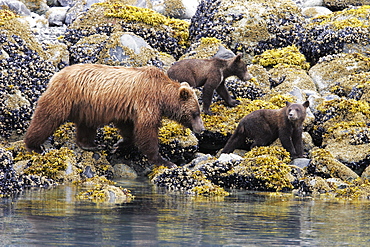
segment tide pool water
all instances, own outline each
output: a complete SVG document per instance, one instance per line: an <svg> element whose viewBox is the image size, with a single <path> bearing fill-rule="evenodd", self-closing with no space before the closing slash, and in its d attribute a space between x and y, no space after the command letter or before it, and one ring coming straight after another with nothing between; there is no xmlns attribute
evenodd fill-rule
<svg viewBox="0 0 370 247"><path fill-rule="evenodd" d="M290 195L282 195L244 191L231 191L231 195L222 199L216 198L193 197L179 194L175 195L159 191L144 178L134 180L118 180L116 184L130 190L136 199L127 203L99 203L77 200L76 195L82 189L75 186L60 186L49 189L35 189L26 191L17 197L0 199L0 246L370 246L370 201L350 201L330 199L297 198Z"/></svg>

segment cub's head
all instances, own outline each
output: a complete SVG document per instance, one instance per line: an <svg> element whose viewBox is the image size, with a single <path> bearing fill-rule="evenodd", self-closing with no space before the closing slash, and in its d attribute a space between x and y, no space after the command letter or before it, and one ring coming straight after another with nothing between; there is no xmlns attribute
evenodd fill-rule
<svg viewBox="0 0 370 247"><path fill-rule="evenodd" d="M242 54L238 54L238 55L230 59L230 65L229 69L231 74L237 76L240 80L245 81L249 80L253 77L248 73L246 64L242 61Z"/></svg>
<svg viewBox="0 0 370 247"><path fill-rule="evenodd" d="M290 122L291 121L304 121L304 120L306 116L306 110L309 105L309 101L306 101L302 104L293 104L289 102L286 102L286 114Z"/></svg>
<svg viewBox="0 0 370 247"><path fill-rule="evenodd" d="M187 82L182 82L179 91L180 108L181 110L178 121L184 126L189 128L196 133L200 133L204 130L204 126L200 114L201 113L200 108L197 97L194 91Z"/></svg>

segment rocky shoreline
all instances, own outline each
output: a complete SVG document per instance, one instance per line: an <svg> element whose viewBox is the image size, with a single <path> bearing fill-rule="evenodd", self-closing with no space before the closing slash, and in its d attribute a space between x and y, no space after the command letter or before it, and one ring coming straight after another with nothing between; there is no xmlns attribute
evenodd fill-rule
<svg viewBox="0 0 370 247"><path fill-rule="evenodd" d="M116 190L110 179L148 175L154 184L169 191L204 196L225 196L230 189L239 188L251 190L292 192L299 196L324 196L346 198L369 198L370 127L370 1L301 1L283 0L268 2L259 0L243 1L206 0L182 1L157 0L149 1L95 1L41 0L31 2L14 0L0 1L0 188L0 196L13 196L28 187L48 187L56 184L72 182L83 185L100 184L99 190L89 190L78 198L87 199L114 196L118 198L133 198L127 190ZM141 154L134 147L127 150L116 150L114 144L121 138L112 124L99 129L96 141L105 148L99 152L89 152L79 149L74 142L74 126L70 122L61 126L45 145L47 151L43 156L25 152L22 140L39 97L53 74L66 66L77 63L99 63L111 65L132 66L154 65L166 71L175 61L188 58L230 57L241 52L253 79L245 82L233 77L227 79L228 90L242 103L234 108L225 107L216 93L212 106L213 116L202 115L207 130L199 136L173 122L164 119L160 132L160 153L180 167L173 169L152 168ZM258 108L278 109L288 101L301 103L309 99L310 107L304 126L305 158L292 160L278 141L269 147L256 148L250 151L238 150L231 155L220 155L219 151L230 136L241 118Z"/></svg>

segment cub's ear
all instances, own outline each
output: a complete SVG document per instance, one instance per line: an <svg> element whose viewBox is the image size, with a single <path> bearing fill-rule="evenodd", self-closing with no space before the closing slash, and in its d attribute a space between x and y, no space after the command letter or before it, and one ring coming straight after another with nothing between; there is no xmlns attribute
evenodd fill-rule
<svg viewBox="0 0 370 247"><path fill-rule="evenodd" d="M287 101L285 103L287 104L285 105L289 107L292 103L291 103Z"/></svg>
<svg viewBox="0 0 370 247"><path fill-rule="evenodd" d="M189 82L180 82L182 83L179 85L184 86L190 87L191 86L187 83Z"/></svg>
<svg viewBox="0 0 370 247"><path fill-rule="evenodd" d="M305 101L303 104L303 105L305 108L309 107L309 101Z"/></svg>
<svg viewBox="0 0 370 247"><path fill-rule="evenodd" d="M184 81L182 84L181 82L181 85L179 89L179 94L180 100L186 101L187 100L190 98L193 92L189 85L185 81L185 84L183 85ZM186 84L188 85L185 85Z"/></svg>

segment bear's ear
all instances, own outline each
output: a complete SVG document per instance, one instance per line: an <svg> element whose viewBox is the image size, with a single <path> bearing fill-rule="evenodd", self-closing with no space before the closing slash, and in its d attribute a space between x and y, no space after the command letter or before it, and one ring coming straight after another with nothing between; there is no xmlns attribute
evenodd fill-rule
<svg viewBox="0 0 370 247"><path fill-rule="evenodd" d="M240 53L234 58L234 62L239 62L241 59L243 54L241 53Z"/></svg>
<svg viewBox="0 0 370 247"><path fill-rule="evenodd" d="M305 101L303 104L303 105L305 108L309 107L309 101Z"/></svg>
<svg viewBox="0 0 370 247"><path fill-rule="evenodd" d="M286 106L288 107L293 103L291 103L287 101L286 102Z"/></svg>
<svg viewBox="0 0 370 247"><path fill-rule="evenodd" d="M179 92L180 100L186 101L187 100L191 97L192 93L192 90L188 84L188 83L184 82L188 85L183 85L183 83L181 83L181 85L179 89Z"/></svg>

